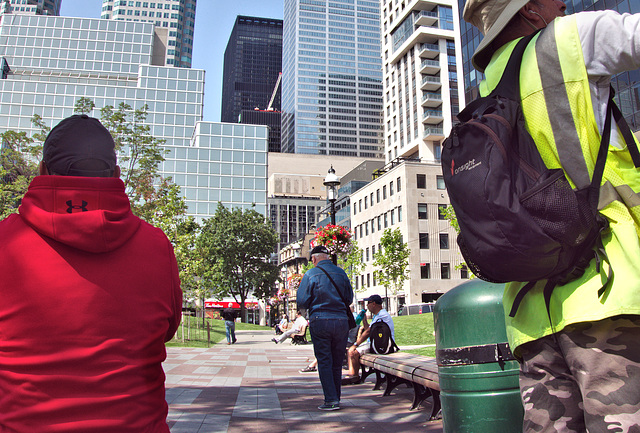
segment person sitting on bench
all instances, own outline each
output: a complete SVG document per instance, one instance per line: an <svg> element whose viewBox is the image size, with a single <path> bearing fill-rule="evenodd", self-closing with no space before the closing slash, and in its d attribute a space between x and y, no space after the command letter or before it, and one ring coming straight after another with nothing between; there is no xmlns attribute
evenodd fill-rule
<svg viewBox="0 0 640 433"><path fill-rule="evenodd" d="M299 334L302 330L306 330L306 327L308 324L307 320L302 316L300 311L298 310L296 314L296 318L293 324L292 328L284 332L281 336L277 338L273 338L272 341L277 344L282 342L294 334Z"/></svg>

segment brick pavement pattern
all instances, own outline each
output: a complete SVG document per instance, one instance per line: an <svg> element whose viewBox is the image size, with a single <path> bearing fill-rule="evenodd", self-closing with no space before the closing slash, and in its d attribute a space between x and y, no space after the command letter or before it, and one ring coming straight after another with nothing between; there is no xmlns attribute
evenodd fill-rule
<svg viewBox="0 0 640 433"><path fill-rule="evenodd" d="M207 349L168 347L164 367L166 374L166 399L169 405L168 423L172 433L228 433L265 432L273 433L338 432L350 433L361 432L442 432L442 421L427 421L431 400L426 401L423 408L413 411L409 410L413 396L413 390L400 385L390 396L382 397L382 391L373 391L372 376L363 384L345 386L342 390L341 410L326 412L316 409L324 400L317 373L299 373L313 358L312 345L292 346L289 340L277 345L272 342L272 331L236 331L238 343L227 346L226 340Z"/></svg>

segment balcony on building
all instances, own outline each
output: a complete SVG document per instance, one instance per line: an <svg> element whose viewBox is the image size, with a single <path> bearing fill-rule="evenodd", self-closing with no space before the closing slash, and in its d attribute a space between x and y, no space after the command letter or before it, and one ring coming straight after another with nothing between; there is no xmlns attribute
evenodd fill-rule
<svg viewBox="0 0 640 433"><path fill-rule="evenodd" d="M431 110L427 109L424 113L422 120L423 123L428 124L437 124L441 123L444 119L442 110Z"/></svg>
<svg viewBox="0 0 640 433"><path fill-rule="evenodd" d="M440 48L438 44L428 43L421 43L419 47L419 57L424 58L433 59L438 57L440 53Z"/></svg>
<svg viewBox="0 0 640 433"><path fill-rule="evenodd" d="M442 97L440 93L438 92L423 92L423 95L421 105L425 107L437 107L441 105L442 103Z"/></svg>
<svg viewBox="0 0 640 433"><path fill-rule="evenodd" d="M436 60L435 60L426 59L421 62L420 73L425 74L429 74L431 75L436 73L440 71L440 62Z"/></svg>
<svg viewBox="0 0 640 433"><path fill-rule="evenodd" d="M426 140L438 140L444 138L444 135L443 128L439 127L428 127L427 129L426 127L423 135L423 139Z"/></svg>
<svg viewBox="0 0 640 433"><path fill-rule="evenodd" d="M425 75L427 76L423 76L421 83L421 90L430 91L432 91L440 89L441 85L441 78L438 76Z"/></svg>

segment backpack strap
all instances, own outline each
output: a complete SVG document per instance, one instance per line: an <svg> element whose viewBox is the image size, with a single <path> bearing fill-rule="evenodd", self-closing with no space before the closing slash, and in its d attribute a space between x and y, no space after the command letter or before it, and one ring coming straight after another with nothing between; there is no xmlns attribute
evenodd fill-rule
<svg viewBox="0 0 640 433"><path fill-rule="evenodd" d="M521 38L517 43L510 56L506 66L499 82L489 96L499 95L514 101L520 101L520 86L519 79L523 54L530 41L538 34L541 29L540 29L531 34Z"/></svg>
<svg viewBox="0 0 640 433"><path fill-rule="evenodd" d="M356 326L354 318L348 303L336 284L332 278L326 270L319 266L315 266L319 269L327 276L334 287L338 293L345 306L350 329Z"/></svg>

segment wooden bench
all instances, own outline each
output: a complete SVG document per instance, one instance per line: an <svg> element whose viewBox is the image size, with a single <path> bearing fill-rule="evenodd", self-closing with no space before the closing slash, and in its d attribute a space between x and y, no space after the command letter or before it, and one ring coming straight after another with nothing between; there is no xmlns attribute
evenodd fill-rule
<svg viewBox="0 0 640 433"><path fill-rule="evenodd" d="M407 353L401 351L387 355L381 355L370 353L363 354L360 358L361 366L360 383L364 382L368 375L375 373L377 379L373 390L379 390L385 381L386 387L383 395L388 396L399 384L405 384L414 389L414 397L411 410L417 409L426 398L432 397L432 409L428 419L433 420L437 419L441 410L440 399L440 391L436 359L424 356Z"/></svg>

